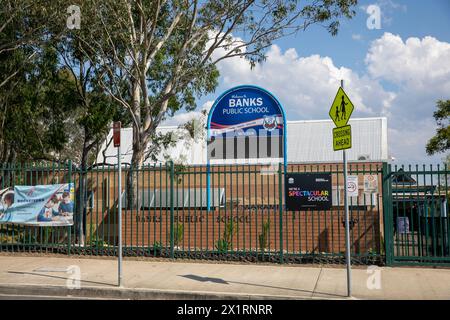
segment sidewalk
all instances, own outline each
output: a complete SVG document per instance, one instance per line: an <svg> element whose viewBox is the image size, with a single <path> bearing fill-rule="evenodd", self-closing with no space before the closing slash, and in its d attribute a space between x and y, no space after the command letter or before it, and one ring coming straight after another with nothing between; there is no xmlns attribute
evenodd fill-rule
<svg viewBox="0 0 450 320"><path fill-rule="evenodd" d="M46 295L130 299L310 299L346 299L346 268L330 268L274 265L240 264L157 261L149 259L140 261L124 260L124 288L117 288L117 260L58 257L40 257L0 255L0 294ZM381 279L381 289L370 290L367 286L369 276L366 268L353 268L353 298L360 299L450 299L450 269L414 268L379 268ZM71 275L66 272L67 266L79 266L81 273L81 289L68 289L66 284Z"/></svg>

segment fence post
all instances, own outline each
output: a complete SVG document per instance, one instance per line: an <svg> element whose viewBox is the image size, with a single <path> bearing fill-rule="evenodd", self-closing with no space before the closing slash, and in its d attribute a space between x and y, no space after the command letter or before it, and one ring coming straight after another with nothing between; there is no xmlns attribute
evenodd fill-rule
<svg viewBox="0 0 450 320"><path fill-rule="evenodd" d="M174 166L173 161L170 161L170 258L173 259L174 257L174 205L173 201L174 181Z"/></svg>
<svg viewBox="0 0 450 320"><path fill-rule="evenodd" d="M72 177L72 162L70 159L68 162L69 167L68 170L68 179L69 193L70 193ZM72 255L71 254L71 227L69 224L68 229L68 256ZM72 217L72 222L73 220L73 215ZM75 191L75 188L74 189Z"/></svg>
<svg viewBox="0 0 450 320"><path fill-rule="evenodd" d="M282 165L283 164L279 163L278 174L278 183L279 191L278 189L279 195L279 227L280 247L280 263L283 264L283 221L282 217L283 211L283 197L282 172Z"/></svg>
<svg viewBox="0 0 450 320"><path fill-rule="evenodd" d="M382 169L382 182L383 206L383 211L384 233L384 240L386 265L392 265L393 261L392 242L393 240L392 235L393 219L392 214L391 183L391 173L390 167L387 162L384 162Z"/></svg>

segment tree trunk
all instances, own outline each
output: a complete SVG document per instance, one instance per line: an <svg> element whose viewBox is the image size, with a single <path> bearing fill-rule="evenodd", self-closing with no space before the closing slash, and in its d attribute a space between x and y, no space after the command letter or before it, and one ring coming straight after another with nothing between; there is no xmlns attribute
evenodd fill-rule
<svg viewBox="0 0 450 320"><path fill-rule="evenodd" d="M78 240L79 245L84 246L85 238L85 227L84 223L86 211L86 202L87 200L85 196L87 192L87 165L90 148L88 148L88 139L85 134L82 153L80 164L79 188L77 189L76 196L78 216L77 223L76 227L77 233L76 237Z"/></svg>
<svg viewBox="0 0 450 320"><path fill-rule="evenodd" d="M145 155L144 153L145 149L145 143L137 141L137 139L133 138L133 152L131 162L131 167L127 173L126 180L127 209L139 209L141 202L139 198L138 182L139 177L138 173L143 164ZM135 133L136 128L133 128L133 132Z"/></svg>
<svg viewBox="0 0 450 320"><path fill-rule="evenodd" d="M132 97L133 114L135 121L133 124L133 152L131 162L131 166L126 177L126 209L133 209L140 208L138 193L138 171L142 166L144 159L144 153L146 144L145 141L145 135L141 130L141 93L138 72L138 70L135 70L135 78L132 85L133 99Z"/></svg>

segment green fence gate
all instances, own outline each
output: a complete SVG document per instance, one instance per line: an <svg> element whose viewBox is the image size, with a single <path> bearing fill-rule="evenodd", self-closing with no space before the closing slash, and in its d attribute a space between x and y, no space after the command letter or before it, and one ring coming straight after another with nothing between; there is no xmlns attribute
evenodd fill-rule
<svg viewBox="0 0 450 320"><path fill-rule="evenodd" d="M383 166L384 212L384 217L386 244L386 261L388 265L435 265L450 264L450 221L448 216L449 208L449 195L450 173L446 165L427 166L423 165L393 166L386 164Z"/></svg>

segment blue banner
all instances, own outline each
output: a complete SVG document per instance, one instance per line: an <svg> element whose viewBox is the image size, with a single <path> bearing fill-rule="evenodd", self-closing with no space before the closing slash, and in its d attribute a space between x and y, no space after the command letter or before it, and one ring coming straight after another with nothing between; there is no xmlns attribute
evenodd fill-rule
<svg viewBox="0 0 450 320"><path fill-rule="evenodd" d="M6 189L1 191L0 216L0 223L5 223L44 226L68 226L73 225L74 197L74 183L68 184L41 185L31 186L15 186L13 190Z"/></svg>

